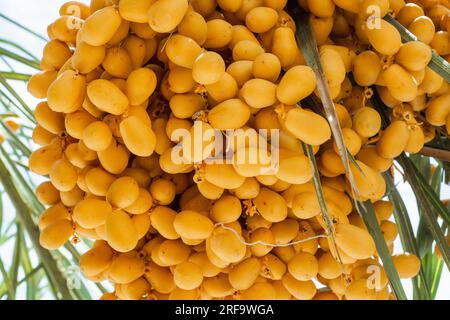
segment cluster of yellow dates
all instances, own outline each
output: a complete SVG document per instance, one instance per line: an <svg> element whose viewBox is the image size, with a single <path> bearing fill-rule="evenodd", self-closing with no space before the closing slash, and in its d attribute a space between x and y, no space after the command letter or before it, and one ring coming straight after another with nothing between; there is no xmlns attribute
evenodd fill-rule
<svg viewBox="0 0 450 320"><path fill-rule="evenodd" d="M404 151L416 153L433 137L433 126L449 126L450 100L448 84L428 67L432 49L448 58L449 1L421 0L406 4L403 0L299 0L298 4L310 13L310 20L318 42L322 63L348 150L358 161L350 166L359 192L355 196L351 190L328 123L324 117L296 103L316 93L316 74L305 62L295 38L296 24L285 10L287 0L92 0L89 6L72 0L61 7L60 16L48 28L49 41L43 51L42 70L31 78L27 89L36 97L44 100L35 109L36 126L32 141L41 146L29 158L31 172L50 178L36 189L37 198L49 208L40 216L41 245L51 250L60 248L71 238L83 237L95 240L93 247L81 256L80 265L83 274L92 281L112 281L116 291L103 295L103 299L391 299L387 276L378 260L375 244L354 207L352 197L372 201L387 244L392 252L398 229L391 219L392 203L382 200L387 189L381 174L391 167L394 158ZM201 120L201 129L278 129L280 133L278 172L261 175L262 164L228 163L223 164L205 163L195 157L182 164L173 161L172 151L179 142L172 134L178 129L193 130L194 120ZM334 225L334 241L329 235L314 188L309 160L303 153L302 143L312 145L317 160L328 210ZM383 20L379 29L368 29L367 7L378 5L382 14L392 13L421 40L402 45L397 30ZM392 124L381 132L381 116L367 101L371 94L369 86L375 86L386 105L392 108ZM412 254L392 256L401 278L411 278L419 272L420 260ZM257 149L245 143L236 148L236 154L250 155ZM370 285L373 274L378 276L375 286ZM426 124L418 115L426 114Z"/></svg>

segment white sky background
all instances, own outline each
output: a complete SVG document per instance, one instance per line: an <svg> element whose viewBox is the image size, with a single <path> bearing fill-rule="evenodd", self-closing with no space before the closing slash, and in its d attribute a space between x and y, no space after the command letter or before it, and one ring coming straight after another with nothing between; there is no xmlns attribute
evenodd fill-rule
<svg viewBox="0 0 450 320"><path fill-rule="evenodd" d="M15 20L20 22L34 31L45 36L47 25L58 17L59 7L66 1L62 0L0 0L0 12L5 15ZM0 38L4 38L13 40L17 42L40 58L44 43L35 37L0 19ZM411 217L413 227L416 228L418 221L418 216L416 202L412 192L408 185L403 184L399 184L399 190L402 195ZM450 299L450 274L444 265L443 275L437 298L440 299ZM14 86L19 92L24 100L33 108L37 104L37 100L27 93L25 89L25 85L20 83ZM12 256L13 249L12 245L2 247L1 257L8 266ZM5 218L7 220L15 216L14 210L9 203L10 210L4 210ZM444 186L442 192L442 198L450 198L450 186ZM402 281L409 296L412 291L411 280ZM400 241L398 239L395 244L395 253L402 253ZM5 70L4 64L0 61L0 70ZM19 298L24 298L23 292L19 292ZM94 298L98 297L98 292L93 293ZM32 72L25 68L22 72ZM87 0L81 0L87 4Z"/></svg>

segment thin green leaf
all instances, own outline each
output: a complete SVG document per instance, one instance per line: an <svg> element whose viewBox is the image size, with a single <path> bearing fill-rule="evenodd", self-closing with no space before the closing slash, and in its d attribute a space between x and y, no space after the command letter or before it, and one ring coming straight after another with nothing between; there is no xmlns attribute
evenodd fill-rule
<svg viewBox="0 0 450 320"><path fill-rule="evenodd" d="M6 289L8 293L8 296L11 300L14 296L15 294L14 286L13 286L6 270L3 262L0 256L0 272L2 276L3 280L3 281L5 284Z"/></svg>
<svg viewBox="0 0 450 320"><path fill-rule="evenodd" d="M9 299L15 299L17 285L18 279L19 265L20 267L21 257L20 252L22 244L22 237L23 239L22 232L23 232L22 227L19 223L16 223L15 245L13 253L12 265L11 265L9 273L11 283L14 290L14 295Z"/></svg>
<svg viewBox="0 0 450 320"><path fill-rule="evenodd" d="M36 122L33 115L33 112L25 102L20 96L8 83L0 74L0 84L2 84L13 97L18 101L21 106L21 107L17 106L19 110L31 123L35 124ZM6 94L2 94L8 98ZM13 100L9 99L7 99L11 101Z"/></svg>
<svg viewBox="0 0 450 320"><path fill-rule="evenodd" d="M321 214L326 226L327 236L331 237L332 243L334 247L338 259L341 265L343 265L335 240L335 231L333 222L329 214L323 190L321 184L320 176L315 157L313 149L311 145L302 144L304 151L309 159L310 164L313 175L312 182L313 180L316 195L321 209Z"/></svg>
<svg viewBox="0 0 450 320"><path fill-rule="evenodd" d="M30 59L35 61L39 61L39 59L32 53L17 43L6 39L0 39L0 43L4 43L17 49L29 56Z"/></svg>
<svg viewBox="0 0 450 320"><path fill-rule="evenodd" d="M418 208L420 215L420 219L418 227L417 236L418 241L419 245L419 249L420 257L424 257L431 249L433 241L433 238L429 230L425 221L422 206L418 202ZM434 173L431 178L430 184L431 188L435 191L436 194L440 194L440 186L442 181L443 169L442 165L439 163ZM422 167L421 172L426 172Z"/></svg>
<svg viewBox="0 0 450 320"><path fill-rule="evenodd" d="M394 215L403 249L407 252L414 254L414 255L419 256L418 251L418 242L415 238L413 229L407 209L401 196L394 184L392 177L388 173L384 173L384 177L387 186L390 190L388 197L394 207ZM422 264L421 266L418 277L412 278L415 298L423 299L431 299L430 287L427 283L423 266Z"/></svg>
<svg viewBox="0 0 450 320"><path fill-rule="evenodd" d="M37 227L29 214L33 209L24 201L23 197L16 187L16 183L11 173L11 168L6 167L3 159L0 160L0 175L2 178L2 183L4 188L16 209L17 216L26 230L29 237L32 242L33 246L37 253L45 268L50 284L53 285L57 293L56 297L71 300L72 296L68 288L65 279L58 268L55 261L49 252L39 245L39 231Z"/></svg>
<svg viewBox="0 0 450 320"><path fill-rule="evenodd" d="M450 64L444 59L432 50L432 59L428 66L448 82L450 82ZM399 32L402 38L403 42L418 41L417 37L390 15L386 15L384 19L394 26Z"/></svg>
<svg viewBox="0 0 450 320"><path fill-rule="evenodd" d="M14 72L0 71L0 75L6 79L11 80L15 80L27 82L30 79L31 75L27 74Z"/></svg>
<svg viewBox="0 0 450 320"><path fill-rule="evenodd" d="M0 18L1 18L9 22L23 30L40 39L44 41L47 41L47 38L37 33L29 28L14 20L8 17L1 13L0 14Z"/></svg>
<svg viewBox="0 0 450 320"><path fill-rule="evenodd" d="M18 282L18 286L26 282L26 294L27 300L36 300L37 296L38 278L34 275L43 265L38 265L39 269L33 269L32 263L29 254L25 239L23 238L21 249L21 253L22 267L26 276Z"/></svg>
<svg viewBox="0 0 450 320"><path fill-rule="evenodd" d="M437 197L427 184L425 187L421 182L422 177L420 173L411 161L405 155L401 155L398 160L404 171L405 175L419 202L423 209L423 216L428 228L437 244L440 250L448 269L450 270L450 249L446 241L445 236L438 223L438 213L442 211L440 209L442 206L446 212L447 210L439 200L438 201L441 206L437 205L435 198Z"/></svg>
<svg viewBox="0 0 450 320"><path fill-rule="evenodd" d="M379 224L376 217L372 203L369 200L363 203L358 201L357 204L359 207L358 211L362 213L361 214L366 226L368 231L372 237L375 243L377 250L379 256L383 264L385 270L388 277L393 290L398 300L407 300L407 297L401 283L400 278L394 264Z"/></svg>
<svg viewBox="0 0 450 320"><path fill-rule="evenodd" d="M40 70L40 63L35 60L31 60L13 52L2 47L0 47L0 55L16 61L32 68L38 70Z"/></svg>

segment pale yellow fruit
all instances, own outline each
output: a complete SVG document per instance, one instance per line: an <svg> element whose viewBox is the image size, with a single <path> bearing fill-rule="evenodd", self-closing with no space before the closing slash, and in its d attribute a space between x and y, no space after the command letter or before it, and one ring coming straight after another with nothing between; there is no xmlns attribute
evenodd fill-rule
<svg viewBox="0 0 450 320"><path fill-rule="evenodd" d="M181 236L177 232L174 227L174 221L177 214L175 211L167 207L161 206L156 206L152 211L150 216L152 227L156 229L161 235L167 239L174 240L179 238Z"/></svg>
<svg viewBox="0 0 450 320"><path fill-rule="evenodd" d="M98 152L106 150L111 144L113 140L112 132L108 126L103 122L99 121L95 121L86 126L83 132L82 136L84 144L90 149Z"/></svg>
<svg viewBox="0 0 450 320"><path fill-rule="evenodd" d="M217 53L212 51L208 51L203 53L198 56L194 63L192 67L192 76L195 81L201 84L205 85L212 84L220 80L220 78L224 75L225 71L225 63L222 57Z"/></svg>
<svg viewBox="0 0 450 320"><path fill-rule="evenodd" d="M148 22L151 28L157 32L161 33L165 33L170 32L177 27L177 26L182 20L188 9L188 0L164 0L154 2L150 7L148 11Z"/></svg>
<svg viewBox="0 0 450 320"><path fill-rule="evenodd" d="M208 120L212 127L216 129L222 130L231 129L238 129L246 124L250 117L250 109L248 105L243 102L239 99L229 99L215 106L208 114Z"/></svg>
<svg viewBox="0 0 450 320"><path fill-rule="evenodd" d="M57 77L57 72L53 70L45 70L37 73L32 76L29 80L27 85L27 89L35 98L42 99L46 98L47 96L48 89L51 84Z"/></svg>
<svg viewBox="0 0 450 320"><path fill-rule="evenodd" d="M249 40L242 40L235 45L232 53L234 62L235 61L244 60L248 60L253 61L258 56L264 53L264 49L258 44L253 41Z"/></svg>
<svg viewBox="0 0 450 320"><path fill-rule="evenodd" d="M205 102L201 96L196 94L190 93L185 94L177 94L172 97L169 102L170 109L177 118L183 119L187 119L192 117L196 112L200 111L205 108Z"/></svg>
<svg viewBox="0 0 450 320"><path fill-rule="evenodd" d="M97 196L105 196L111 184L115 181L115 177L107 172L101 168L93 168L86 172L85 178L85 182L87 187L91 193Z"/></svg>
<svg viewBox="0 0 450 320"><path fill-rule="evenodd" d="M432 125L436 126L440 126L445 125L448 114L450 114L450 93L447 93L432 99L428 102L426 112L426 120Z"/></svg>
<svg viewBox="0 0 450 320"><path fill-rule="evenodd" d="M203 215L194 211L183 211L177 214L173 222L174 228L177 233L181 236L191 239L204 239L208 238L211 234L213 230L213 224L211 220Z"/></svg>
<svg viewBox="0 0 450 320"><path fill-rule="evenodd" d="M61 159L54 163L50 172L50 179L55 188L61 191L69 191L73 189L76 185L78 176L76 168L67 160Z"/></svg>
<svg viewBox="0 0 450 320"><path fill-rule="evenodd" d="M356 155L356 159L363 162L364 163L375 170L379 172L384 172L388 170L392 165L394 160L381 157L377 152L377 147L375 146L369 146L360 150L360 152Z"/></svg>
<svg viewBox="0 0 450 320"><path fill-rule="evenodd" d="M353 124L352 129L356 131L361 137L367 137L365 138L371 137L375 135L380 131L381 127L381 117L378 112L374 109L369 107L363 107L356 112L353 117Z"/></svg>
<svg viewBox="0 0 450 320"><path fill-rule="evenodd" d="M375 293L375 289L369 289L367 285L367 279L362 278L364 279L359 279L349 284L345 291L345 296L347 300L374 300L376 296Z"/></svg>
<svg viewBox="0 0 450 320"><path fill-rule="evenodd" d="M417 83L412 75L406 70L398 64L392 64L388 69L383 72L383 78L386 82L386 85L391 95L396 99L400 101L407 102L414 100L417 97L418 91Z"/></svg>
<svg viewBox="0 0 450 320"><path fill-rule="evenodd" d="M414 42L409 42L403 45L398 52L395 57L396 62L411 71L419 71L424 69L428 64L432 58L432 54L431 50L429 46L419 41L412 41Z"/></svg>
<svg viewBox="0 0 450 320"><path fill-rule="evenodd" d="M195 41L200 45L203 45L206 40L207 36L207 25L205 20L201 14L195 11L190 11L185 14L177 29L179 34L192 38Z"/></svg>
<svg viewBox="0 0 450 320"><path fill-rule="evenodd" d="M400 254L392 257L395 266L400 277L401 278L405 279L407 278L411 278L415 277L418 273L420 269L421 264L420 259L416 256L412 254Z"/></svg>
<svg viewBox="0 0 450 320"><path fill-rule="evenodd" d="M178 287L184 290L192 290L199 287L203 281L203 276L202 271L199 266L191 262L185 261L175 267L173 272L174 276L174 281L177 286Z"/></svg>
<svg viewBox="0 0 450 320"><path fill-rule="evenodd" d="M51 250L57 250L67 242L73 234L74 230L72 222L66 219L62 219L53 223L42 230L39 237L39 241L40 245L46 249Z"/></svg>
<svg viewBox="0 0 450 320"><path fill-rule="evenodd" d="M106 218L112 210L110 204L105 201L98 199L94 197L88 197L81 201L74 207L73 212L73 217L76 223L82 227L88 229L93 229L98 227L106 223Z"/></svg>
<svg viewBox="0 0 450 320"><path fill-rule="evenodd" d="M151 5L155 1L149 0L137 0L139 1L131 0L125 0L119 2L119 12L122 18L129 21L141 23L148 23L148 17L147 13Z"/></svg>
<svg viewBox="0 0 450 320"><path fill-rule="evenodd" d="M354 62L353 71L353 75L355 80L358 85L363 86L369 86L373 85L376 81L381 71L381 63L380 59L376 53L372 51L364 51L355 58Z"/></svg>
<svg viewBox="0 0 450 320"><path fill-rule="evenodd" d="M230 195L225 195L214 203L211 209L210 216L215 222L230 223L238 220L241 215L242 211L242 206L240 201L237 197Z"/></svg>
<svg viewBox="0 0 450 320"><path fill-rule="evenodd" d="M276 55L269 53L260 53L254 60L252 70L253 74L255 78L263 79L274 82L278 79L281 70L281 66L280 61ZM278 95L278 90L277 93Z"/></svg>
<svg viewBox="0 0 450 320"><path fill-rule="evenodd" d="M275 104L277 100L276 95L277 86L273 83L267 80L261 79L253 79L246 82L243 86L241 90L241 94L247 104L251 107L260 109Z"/></svg>
<svg viewBox="0 0 450 320"><path fill-rule="evenodd" d="M365 28L365 33L372 46L380 53L386 55L392 55L396 54L399 50L402 43L400 34L396 28L388 22L382 19L379 22L381 27L377 28Z"/></svg>
<svg viewBox="0 0 450 320"><path fill-rule="evenodd" d="M120 132L125 144L130 151L134 154L143 157L147 157L151 155L154 151L156 144L156 137L151 127L146 126L138 117L134 116L130 116L124 120L120 123Z"/></svg>
<svg viewBox="0 0 450 320"><path fill-rule="evenodd" d="M268 7L264 7L260 6L262 7L257 7L250 10L247 14L245 18L246 25L252 32L257 33L263 33L270 30L276 23L278 19L278 15L277 11Z"/></svg>
<svg viewBox="0 0 450 320"><path fill-rule="evenodd" d="M289 105L293 105L310 95L316 87L316 77L313 70L307 66L295 66L287 71L281 79L280 83L277 88L277 97L280 102Z"/></svg>
<svg viewBox="0 0 450 320"><path fill-rule="evenodd" d="M214 19L207 21L207 36L206 40L203 44L205 48L212 49L219 49L227 46L231 42L232 38L232 25L225 20L221 19Z"/></svg>
<svg viewBox="0 0 450 320"><path fill-rule="evenodd" d="M36 107L34 111L34 116L37 122L41 127L50 132L56 135L58 135L65 130L64 121L64 115L58 112L51 110L49 106L46 102L40 102Z"/></svg>
<svg viewBox="0 0 450 320"><path fill-rule="evenodd" d="M44 204L45 205L53 205L60 201L60 197L59 192L51 183L50 181L49 181L41 183L36 189L35 192L36 196L40 203Z"/></svg>
<svg viewBox="0 0 450 320"><path fill-rule="evenodd" d="M159 247L157 253L160 261L168 266L172 266L177 265L187 260L191 252L191 248L187 245L186 245L180 240L165 240Z"/></svg>
<svg viewBox="0 0 450 320"><path fill-rule="evenodd" d="M195 41L190 38L183 36L179 34L174 34L167 42L165 48L165 52L169 60L175 64L182 67L188 68L192 68L195 61L202 52L201 48ZM181 1L177 0L175 1Z"/></svg>
<svg viewBox="0 0 450 320"><path fill-rule="evenodd" d="M296 279L302 281L307 281L315 278L318 272L318 264L317 260L314 255L304 252L299 252L289 261L288 268L290 274Z"/></svg>
<svg viewBox="0 0 450 320"><path fill-rule="evenodd" d="M151 69L147 68L140 68L133 71L127 78L126 91L130 104L134 106L142 104L145 101L152 95L155 89L157 84L157 80L156 75Z"/></svg>
<svg viewBox="0 0 450 320"><path fill-rule="evenodd" d="M374 254L375 250L375 244L372 238L367 231L352 225L348 224L339 224L335 226L335 238L337 246L341 249L347 254L356 259L366 259L370 257Z"/></svg>
<svg viewBox="0 0 450 320"><path fill-rule="evenodd" d="M220 227L215 229L210 238L207 239L207 246L209 247L213 254L226 263L236 263L242 260L246 253L247 247L243 242L242 238L231 231Z"/></svg>
<svg viewBox="0 0 450 320"><path fill-rule="evenodd" d="M130 252L123 253L114 257L108 270L108 275L111 280L118 284L127 284L132 282L144 275L144 271L145 267L144 262L135 250Z"/></svg>
<svg viewBox="0 0 450 320"><path fill-rule="evenodd" d="M286 128L295 136L302 141L308 144L315 145L320 145L322 144L331 138L331 130L329 125L325 118L311 111L298 108L292 108L288 113L286 117Z"/></svg>
<svg viewBox="0 0 450 320"><path fill-rule="evenodd" d="M92 81L87 88L87 94L89 98L95 106L101 110L115 115L119 115L123 114L128 107L129 103L127 96L112 82L107 80L101 79Z"/></svg>
<svg viewBox="0 0 450 320"><path fill-rule="evenodd" d="M317 290L315 284L311 281L300 281L294 278L290 273L286 273L282 280L284 286L289 292L291 294L296 298L300 300L311 300L315 295Z"/></svg>
<svg viewBox="0 0 450 320"><path fill-rule="evenodd" d="M42 230L55 223L61 220L70 220L70 216L69 212L65 206L61 203L56 203L58 204L53 205L44 211L39 218L38 226L40 230Z"/></svg>
<svg viewBox="0 0 450 320"><path fill-rule="evenodd" d="M55 81L49 86L47 95L49 107L54 111L57 112L69 113L74 112L80 108L83 102L86 92L85 81L85 77L76 73L74 70L67 70L57 77Z"/></svg>
<svg viewBox="0 0 450 320"><path fill-rule="evenodd" d="M79 263L80 263L80 269L83 274L87 276L94 276L99 274L105 271L110 265L113 259L113 250L109 246L107 242L102 240L99 240L94 243L93 247L82 255L81 255Z"/></svg>
<svg viewBox="0 0 450 320"><path fill-rule="evenodd" d="M82 42L78 44L71 60L73 68L79 72L84 74L88 74L94 70L99 66L100 66L104 59L106 54L105 46L92 46L86 43Z"/></svg>
<svg viewBox="0 0 450 320"><path fill-rule="evenodd" d="M122 20L119 14L118 10L112 7L108 6L97 11L87 18L81 30L81 40L93 46L100 46L105 44L110 41L116 32L119 28Z"/></svg>
<svg viewBox="0 0 450 320"><path fill-rule="evenodd" d="M404 150L409 139L410 135L407 125L404 121L397 120L393 122L386 128L377 144L377 151L380 156L388 159L392 159L400 155Z"/></svg>
<svg viewBox="0 0 450 320"><path fill-rule="evenodd" d="M121 210L114 210L107 216L106 223L106 239L109 245L115 250L119 252L127 252L132 250L136 247L138 240L138 233L134 224L128 214Z"/></svg>
<svg viewBox="0 0 450 320"><path fill-rule="evenodd" d="M253 78L252 70L253 66L253 62L248 60L240 60L232 63L228 66L226 70L234 79L239 87L241 87L248 81Z"/></svg>
<svg viewBox="0 0 450 320"><path fill-rule="evenodd" d="M279 27L275 29L273 37L271 51L278 57L283 68L287 67L291 65L295 62L296 57L296 53L298 49L297 44L293 30L287 27Z"/></svg>

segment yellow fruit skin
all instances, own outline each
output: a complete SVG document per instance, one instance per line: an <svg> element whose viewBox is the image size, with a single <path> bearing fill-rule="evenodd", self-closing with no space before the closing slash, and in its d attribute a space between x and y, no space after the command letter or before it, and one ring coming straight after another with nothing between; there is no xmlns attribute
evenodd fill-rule
<svg viewBox="0 0 450 320"><path fill-rule="evenodd" d="M445 125L447 117L450 113L450 93L446 93L429 101L427 105L426 114L426 120L432 125L436 126L440 126Z"/></svg>
<svg viewBox="0 0 450 320"><path fill-rule="evenodd" d="M423 43L419 41L415 41L413 42L409 42L403 45L400 49L395 58L397 63L398 63L407 69L411 71L418 71L422 70L427 66L430 61L432 57L432 53L430 47Z"/></svg>
<svg viewBox="0 0 450 320"><path fill-rule="evenodd" d="M153 30L160 33L164 33L172 31L182 20L185 14L188 9L188 0L164 0L155 2L151 5L148 11L148 22Z"/></svg>
<svg viewBox="0 0 450 320"><path fill-rule="evenodd" d="M331 130L329 125L327 121L321 116L311 111L305 110L298 108L292 108L288 113L286 117L286 126L291 133L299 139L304 142L311 145L320 145L322 144L331 138Z"/></svg>
<svg viewBox="0 0 450 320"><path fill-rule="evenodd" d="M109 41L110 41L120 26L122 20L119 14L118 10L112 7L106 7L94 13L86 20L81 30L81 40L93 46L98 46L105 45Z"/></svg>
<svg viewBox="0 0 450 320"><path fill-rule="evenodd" d="M180 236L185 237L191 239L205 239L209 237L213 230L213 224L211 220L201 214L194 211L183 211L177 214L173 222L174 227L176 231Z"/></svg>
<svg viewBox="0 0 450 320"><path fill-rule="evenodd" d="M278 57L283 68L287 67L291 65L295 62L296 54L298 49L297 44L294 33L293 33L292 29L285 27L280 27L275 30L273 37L272 48L272 53Z"/></svg>
<svg viewBox="0 0 450 320"><path fill-rule="evenodd" d="M286 273L282 280L284 286L289 292L291 294L296 298L300 300L311 300L315 295L317 290L315 284L311 281L300 281L294 278L290 273Z"/></svg>
<svg viewBox="0 0 450 320"><path fill-rule="evenodd" d="M99 274L106 270L110 265L112 261L113 257L113 250L109 246L106 241L101 240L95 242L93 247L85 253L80 257L80 268L83 273L87 276L94 276Z"/></svg>
<svg viewBox="0 0 450 320"><path fill-rule="evenodd" d="M335 238L337 246L341 249L347 254L356 259L366 259L370 257L374 254L375 250L375 244L372 238L368 232L355 226L348 224L337 224L336 227L336 233Z"/></svg>
<svg viewBox="0 0 450 320"><path fill-rule="evenodd" d="M53 70L49 70L45 71L41 71L33 75L28 82L27 89L34 97L39 99L43 99L47 97L47 92L49 87L57 77L57 72Z"/></svg>
<svg viewBox="0 0 450 320"><path fill-rule="evenodd" d="M277 88L277 97L279 101L287 105L293 105L297 103L311 94L315 90L316 86L316 77L313 71L310 67L306 66L295 66L287 71L281 80Z"/></svg>
<svg viewBox="0 0 450 320"><path fill-rule="evenodd" d="M386 82L386 85L391 95L396 99L400 101L407 102L414 100L417 97L418 91L417 83L414 78L409 72L399 65L393 63L388 69L383 72L383 78Z"/></svg>
<svg viewBox="0 0 450 320"><path fill-rule="evenodd" d="M124 0L119 2L119 11L122 18L129 21L140 23L148 23L148 18L147 13L151 5L155 1L149 0L137 0L139 1L131 0Z"/></svg>
<svg viewBox="0 0 450 320"><path fill-rule="evenodd" d="M365 33L372 46L380 53L386 55L393 55L397 53L400 48L402 43L400 34L397 29L385 20L381 19L380 22L380 28L365 28Z"/></svg>
<svg viewBox="0 0 450 320"><path fill-rule="evenodd" d="M130 151L134 154L138 156L145 157L151 156L153 154L156 144L156 137L152 129L144 124L138 117L134 116L130 116L121 122L120 127L120 131L125 144Z"/></svg>
<svg viewBox="0 0 450 320"><path fill-rule="evenodd" d="M239 99L231 99L223 102L214 107L208 114L208 118L209 122L213 128L221 130L232 129L238 129L245 125L245 123L249 120L250 116L250 109L248 105L243 102Z"/></svg>
<svg viewBox="0 0 450 320"><path fill-rule="evenodd" d="M87 94L90 100L95 106L101 110L109 113L115 115L120 115L124 113L126 109L129 105L129 101L127 97L113 82L107 80L101 79L92 81L87 88Z"/></svg>
<svg viewBox="0 0 450 320"><path fill-rule="evenodd" d="M80 73L87 74L91 72L99 66L100 66L104 59L106 54L106 50L104 46L92 46L86 43L82 42L77 47L72 58L71 62L74 69L79 71Z"/></svg>
<svg viewBox="0 0 450 320"><path fill-rule="evenodd" d="M86 91L85 84L85 77L82 75L76 74L76 71L68 70L64 72L49 86L47 95L49 107L54 111L57 112L69 113L74 112L80 108L84 99Z"/></svg>
<svg viewBox="0 0 450 320"><path fill-rule="evenodd" d="M74 220L82 227L88 229L93 229L105 224L107 215L112 211L111 205L105 201L97 199L92 197L89 197L77 203L73 210Z"/></svg>
<svg viewBox="0 0 450 320"><path fill-rule="evenodd" d="M140 68L133 71L129 76L127 80L126 88L127 96L131 105L133 106L142 104L147 99L151 96L156 88L157 82L156 74L151 69L145 68Z"/></svg>
<svg viewBox="0 0 450 320"><path fill-rule="evenodd" d="M392 159L400 155L404 150L410 137L410 133L408 129L407 124L403 121L393 121L389 126L383 133L380 139L377 144L377 151L380 156L387 159Z"/></svg>
<svg viewBox="0 0 450 320"><path fill-rule="evenodd" d="M360 150L360 152L356 155L356 159L366 164L370 167L379 172L384 172L388 170L392 165L394 160L390 159L381 157L377 152L377 150L376 146L370 146Z"/></svg>
<svg viewBox="0 0 450 320"><path fill-rule="evenodd" d="M115 210L110 213L107 217L106 222L106 235L108 243L113 249L119 252L127 252L132 250L136 247L138 240L138 236L137 231L130 217L124 212L120 210Z"/></svg>
<svg viewBox="0 0 450 320"><path fill-rule="evenodd" d="M108 275L111 280L118 284L127 284L132 282L144 275L145 270L145 266L144 262L138 255L137 251L130 251L130 252L119 254L114 257L108 270Z"/></svg>
<svg viewBox="0 0 450 320"><path fill-rule="evenodd" d="M400 278L404 279L411 278L415 277L418 273L420 269L421 264L420 259L416 256L412 254L401 254L392 257L395 266L400 277Z"/></svg>
<svg viewBox="0 0 450 320"><path fill-rule="evenodd" d="M74 231L73 227L72 222L66 219L61 220L57 221L43 229L40 234L39 241L41 246L49 250L57 250L67 242L72 235Z"/></svg>
<svg viewBox="0 0 450 320"><path fill-rule="evenodd" d="M245 290L251 287L255 282L260 272L261 265L258 259L254 257L251 257L239 263L233 267L230 271L228 276L230 283L234 289L239 290Z"/></svg>

